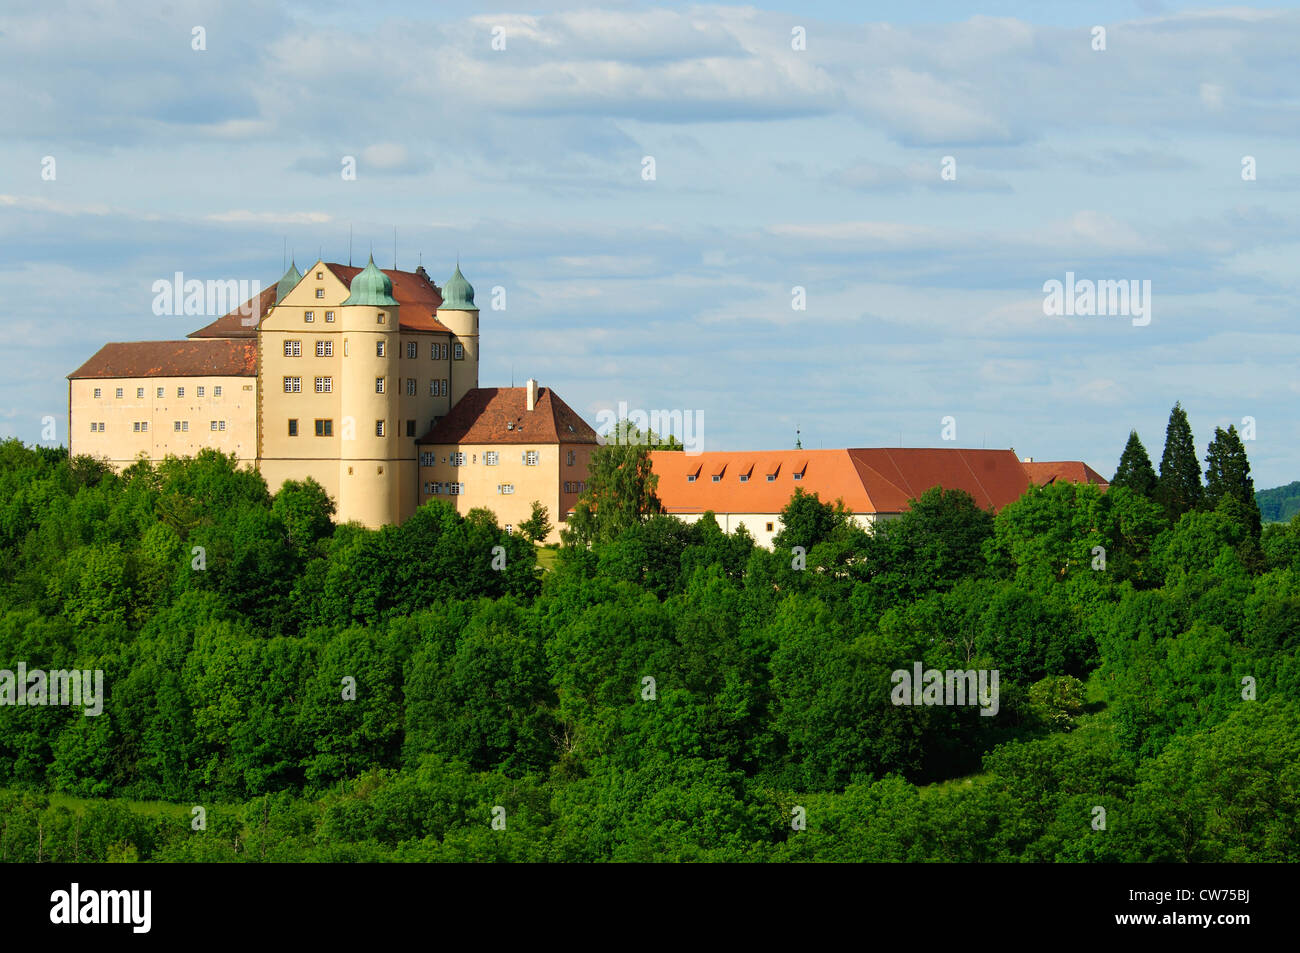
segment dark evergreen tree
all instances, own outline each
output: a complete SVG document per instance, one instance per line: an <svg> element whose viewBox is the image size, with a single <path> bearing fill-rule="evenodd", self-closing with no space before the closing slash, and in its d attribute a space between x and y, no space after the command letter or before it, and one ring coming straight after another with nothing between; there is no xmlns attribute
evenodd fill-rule
<svg viewBox="0 0 1300 953"><path fill-rule="evenodd" d="M1157 500L1164 505L1168 515L1175 520L1184 513L1200 506L1203 502L1204 490L1201 480L1201 472L1195 449L1193 436L1187 416L1180 403L1176 403L1170 414L1156 491Z"/></svg>
<svg viewBox="0 0 1300 953"><path fill-rule="evenodd" d="M1147 452L1136 431L1132 429L1121 457L1118 468L1110 483L1111 487L1125 487L1140 495L1149 497L1156 491L1157 477Z"/></svg>
<svg viewBox="0 0 1300 953"><path fill-rule="evenodd" d="M1216 427L1214 438L1209 445L1206 460L1206 478L1205 499L1208 506L1215 507L1224 496L1231 496L1243 503L1249 511L1253 533L1258 539L1261 527L1261 515L1255 496L1253 480L1250 475L1250 466L1244 445L1234 427L1230 425L1226 431Z"/></svg>

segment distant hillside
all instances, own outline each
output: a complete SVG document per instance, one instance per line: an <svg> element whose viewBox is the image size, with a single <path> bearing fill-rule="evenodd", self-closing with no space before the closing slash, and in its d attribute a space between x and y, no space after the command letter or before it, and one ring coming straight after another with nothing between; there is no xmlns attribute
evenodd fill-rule
<svg viewBox="0 0 1300 953"><path fill-rule="evenodd" d="M1255 495L1264 522L1288 522L1295 514L1300 513L1300 481L1295 481L1285 486L1259 491Z"/></svg>

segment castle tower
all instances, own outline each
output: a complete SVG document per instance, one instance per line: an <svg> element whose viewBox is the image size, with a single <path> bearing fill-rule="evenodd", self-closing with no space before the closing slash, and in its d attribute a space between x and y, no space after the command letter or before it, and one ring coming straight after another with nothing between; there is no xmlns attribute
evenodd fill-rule
<svg viewBox="0 0 1300 953"><path fill-rule="evenodd" d="M357 520L371 527L398 522L398 479L399 377L397 365L400 350L399 304L392 296L392 282L374 263L372 255L367 266L352 279L349 296L339 308L343 350L340 375L342 423L340 437L338 520Z"/></svg>
<svg viewBox="0 0 1300 953"><path fill-rule="evenodd" d="M442 304L437 313L437 319L453 333L450 380L450 406L454 408L467 391L479 387L479 310L474 303L474 289L461 273L458 261L455 271L442 289Z"/></svg>

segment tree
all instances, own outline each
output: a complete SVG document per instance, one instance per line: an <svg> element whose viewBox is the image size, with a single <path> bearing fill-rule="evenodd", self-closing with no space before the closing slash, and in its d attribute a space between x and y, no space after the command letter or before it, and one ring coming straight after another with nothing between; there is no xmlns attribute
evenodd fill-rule
<svg viewBox="0 0 1300 953"><path fill-rule="evenodd" d="M519 524L519 530L535 543L542 543L551 533L553 526L549 520L548 509L538 501L533 501L531 507L531 514L529 518Z"/></svg>
<svg viewBox="0 0 1300 953"><path fill-rule="evenodd" d="M1193 435L1185 412L1177 402L1171 411L1167 427L1165 443L1156 490L1157 498L1164 506L1168 515L1174 519L1201 504L1204 492L1201 480L1201 472L1195 449Z"/></svg>
<svg viewBox="0 0 1300 953"><path fill-rule="evenodd" d="M662 511L662 505L655 492L659 478L653 471L647 445L658 440L653 433L644 434L626 421L621 421L613 433L613 441L597 449L590 458L588 486L579 498L563 535L566 543L573 545L601 544L612 540L628 527Z"/></svg>
<svg viewBox="0 0 1300 953"><path fill-rule="evenodd" d="M1214 439L1209 445L1206 460L1206 477L1205 500L1208 507L1216 507L1223 496L1231 496L1243 503L1252 515L1251 520L1253 536L1259 537L1261 526L1261 515L1255 496L1253 480L1250 475L1250 464L1243 444L1234 426L1230 425L1226 431L1216 427Z"/></svg>
<svg viewBox="0 0 1300 953"><path fill-rule="evenodd" d="M1141 441L1136 430L1131 430L1117 470L1109 485L1113 487L1125 487L1140 495L1149 497L1156 491L1157 477L1146 450Z"/></svg>

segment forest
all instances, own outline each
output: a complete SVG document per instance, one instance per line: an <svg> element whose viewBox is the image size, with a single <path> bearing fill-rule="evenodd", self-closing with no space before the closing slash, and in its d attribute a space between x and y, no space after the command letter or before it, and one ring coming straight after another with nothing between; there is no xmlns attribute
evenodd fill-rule
<svg viewBox="0 0 1300 953"><path fill-rule="evenodd" d="M270 491L260 475L215 452L114 471L58 449L0 442L0 669L103 671L103 714L58 705L0 705L0 861L1067 861L1292 861L1300 859L1300 518L1262 526L1243 444L1234 429L1216 430L1202 469L1184 413L1174 406L1158 473L1134 432L1110 487L1053 482L990 514L959 490L929 489L900 517L863 530L837 502L796 492L771 552L705 518L690 525L659 511L644 445L598 450L587 494L555 550L502 531L490 512L429 503L402 525L373 530L334 522L331 499L311 480ZM891 672L924 668L998 671L1000 702L995 718L971 706L894 704Z"/></svg>

